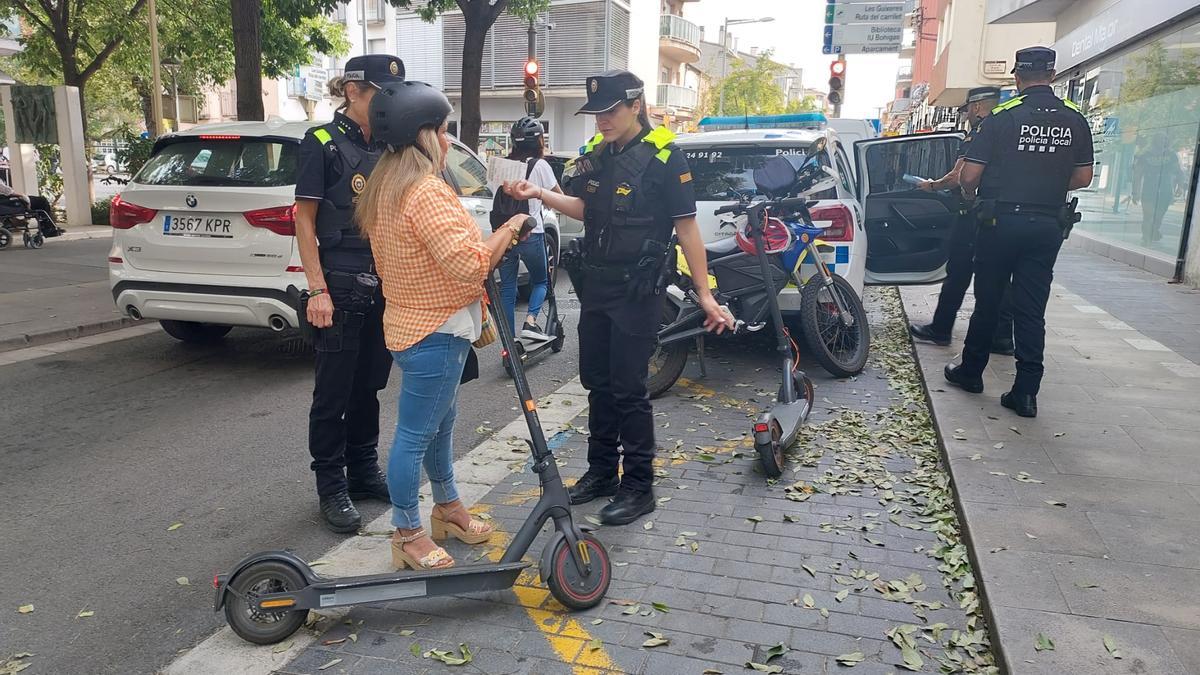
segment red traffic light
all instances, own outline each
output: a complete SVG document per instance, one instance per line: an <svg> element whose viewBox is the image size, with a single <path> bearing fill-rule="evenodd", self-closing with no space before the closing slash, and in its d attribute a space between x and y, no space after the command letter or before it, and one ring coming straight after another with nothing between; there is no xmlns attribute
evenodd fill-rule
<svg viewBox="0 0 1200 675"><path fill-rule="evenodd" d="M525 67L525 73L529 76L537 77L539 70L539 65L537 61L531 59L526 62Z"/></svg>
<svg viewBox="0 0 1200 675"><path fill-rule="evenodd" d="M837 59L830 64L830 72L831 76L844 76L846 69L846 62Z"/></svg>

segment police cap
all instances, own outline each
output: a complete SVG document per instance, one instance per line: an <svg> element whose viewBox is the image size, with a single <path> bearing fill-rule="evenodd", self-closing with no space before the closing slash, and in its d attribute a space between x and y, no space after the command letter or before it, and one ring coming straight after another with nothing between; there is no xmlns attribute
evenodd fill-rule
<svg viewBox="0 0 1200 675"><path fill-rule="evenodd" d="M1001 93L999 87L989 86L983 86L970 89L967 94L966 102L960 107L960 111L965 110L970 103L992 99L998 99Z"/></svg>
<svg viewBox="0 0 1200 675"><path fill-rule="evenodd" d="M586 83L587 91L587 103L575 114L598 114L610 111L620 103L634 100L641 96L644 90L644 82L631 72L618 70L611 70L588 78Z"/></svg>
<svg viewBox="0 0 1200 675"><path fill-rule="evenodd" d="M1011 73L1028 72L1049 72L1055 69L1056 52L1052 49L1046 47L1036 46L1016 51L1016 63Z"/></svg>
<svg viewBox="0 0 1200 675"><path fill-rule="evenodd" d="M396 56L381 54L372 54L353 57L347 61L344 72L343 81L366 82L380 86L390 83L403 82L405 77L405 70L403 62Z"/></svg>

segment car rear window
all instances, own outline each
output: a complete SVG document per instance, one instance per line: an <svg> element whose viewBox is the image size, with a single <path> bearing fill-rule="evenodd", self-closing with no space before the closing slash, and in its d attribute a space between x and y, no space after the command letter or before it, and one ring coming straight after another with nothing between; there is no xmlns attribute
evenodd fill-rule
<svg viewBox="0 0 1200 675"><path fill-rule="evenodd" d="M683 148L693 175L697 201L729 201L734 198L731 193L758 195L753 180L753 170L762 166L769 159L781 154L802 154L806 146L785 147L731 146L704 146L690 144ZM813 196L813 199L837 199L835 188ZM829 166L828 153L821 153L819 160L823 166Z"/></svg>
<svg viewBox="0 0 1200 675"><path fill-rule="evenodd" d="M192 186L268 187L281 187L295 184L299 144L280 140L248 138L211 138L199 137L194 140L177 141L160 147L133 179L135 183L149 185Z"/></svg>

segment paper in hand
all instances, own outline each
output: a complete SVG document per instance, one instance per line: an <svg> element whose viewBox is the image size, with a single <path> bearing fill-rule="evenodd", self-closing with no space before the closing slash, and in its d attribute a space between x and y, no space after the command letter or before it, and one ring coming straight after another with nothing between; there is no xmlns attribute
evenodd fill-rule
<svg viewBox="0 0 1200 675"><path fill-rule="evenodd" d="M524 180L526 173L526 163L493 156L488 159L487 176L489 184L498 185L506 182Z"/></svg>

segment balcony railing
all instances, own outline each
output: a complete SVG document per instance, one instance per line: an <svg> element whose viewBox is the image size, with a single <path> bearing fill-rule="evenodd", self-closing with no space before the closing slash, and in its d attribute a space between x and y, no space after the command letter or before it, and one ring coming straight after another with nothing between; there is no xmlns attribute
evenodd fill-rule
<svg viewBox="0 0 1200 675"><path fill-rule="evenodd" d="M661 16L660 27L660 36L684 43L699 50L700 40L700 30L697 25L676 15L665 14Z"/></svg>
<svg viewBox="0 0 1200 675"><path fill-rule="evenodd" d="M657 93L658 107L663 108L672 108L684 110L695 110L699 96L695 90L677 85L667 84L659 84Z"/></svg>

